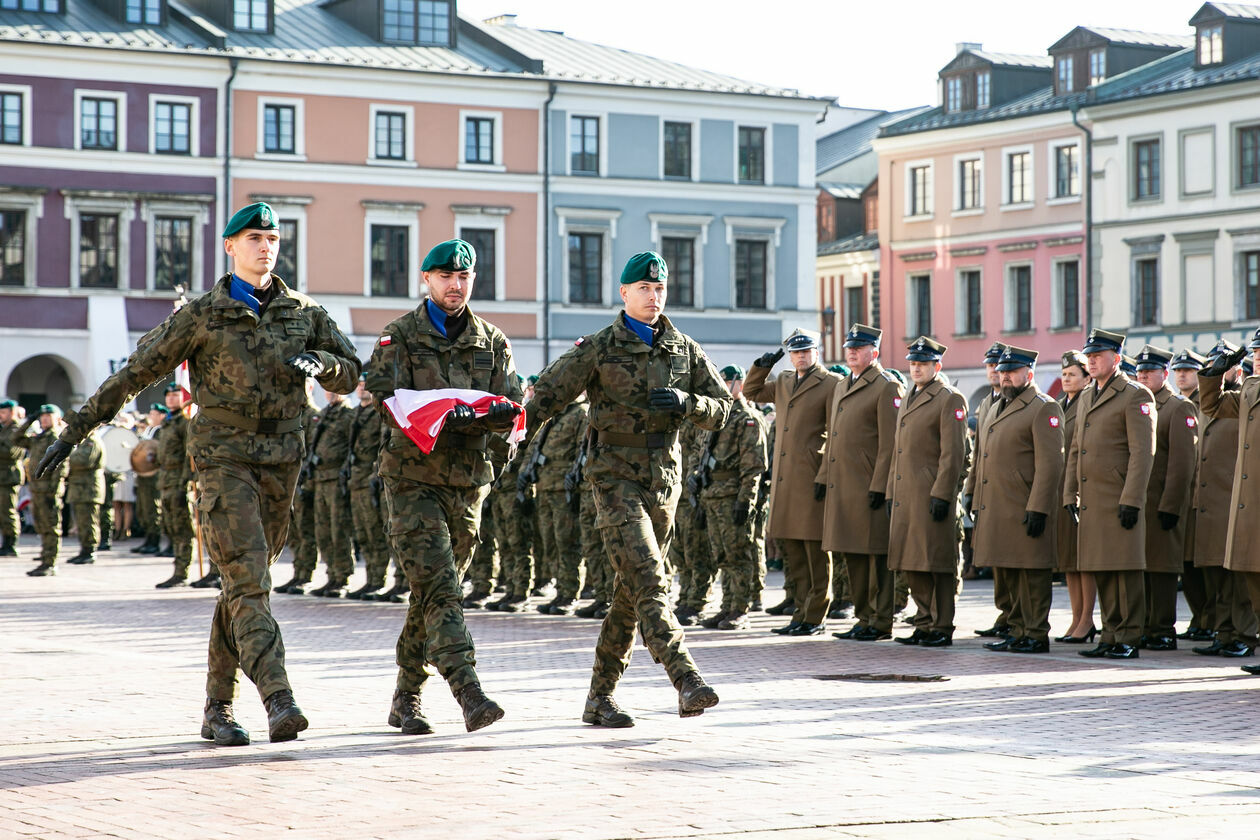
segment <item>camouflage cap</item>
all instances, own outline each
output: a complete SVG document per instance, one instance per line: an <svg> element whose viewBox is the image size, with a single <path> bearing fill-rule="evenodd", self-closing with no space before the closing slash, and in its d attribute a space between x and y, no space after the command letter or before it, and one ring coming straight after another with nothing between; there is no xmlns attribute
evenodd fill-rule
<svg viewBox="0 0 1260 840"><path fill-rule="evenodd" d="M17 402L11 399L7 399L0 402L0 409L13 409L17 407Z"/></svg>
<svg viewBox="0 0 1260 840"><path fill-rule="evenodd" d="M440 243L432 248L426 256L421 266L421 271L462 271L475 269L476 255L475 250L471 244L461 239L452 239Z"/></svg>
<svg viewBox="0 0 1260 840"><path fill-rule="evenodd" d="M42 404L39 410L39 414L51 414L58 417L62 416L62 411L56 404Z"/></svg>
<svg viewBox="0 0 1260 840"><path fill-rule="evenodd" d="M620 278L620 284L625 285L643 281L665 283L668 278L668 268L664 258L654 251L646 251L634 255L627 261Z"/></svg>
<svg viewBox="0 0 1260 840"><path fill-rule="evenodd" d="M222 239L231 238L245 229L274 230L279 229L275 213L272 207L264 202L256 202L242 208L233 215L223 230Z"/></svg>
<svg viewBox="0 0 1260 840"><path fill-rule="evenodd" d="M744 369L738 365L732 364L721 369L720 373L724 381L742 381L745 377L746 373Z"/></svg>

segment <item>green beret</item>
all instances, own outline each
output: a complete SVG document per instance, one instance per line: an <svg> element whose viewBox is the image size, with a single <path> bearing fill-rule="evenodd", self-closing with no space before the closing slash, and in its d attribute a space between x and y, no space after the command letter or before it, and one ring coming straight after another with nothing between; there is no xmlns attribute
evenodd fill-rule
<svg viewBox="0 0 1260 840"><path fill-rule="evenodd" d="M155 402L151 404L149 410L154 411L165 413L167 412L167 408L164 404Z"/></svg>
<svg viewBox="0 0 1260 840"><path fill-rule="evenodd" d="M178 382L169 382L165 387L164 392L166 393L181 392L181 387Z"/></svg>
<svg viewBox="0 0 1260 840"><path fill-rule="evenodd" d="M453 239L438 244L429 251L422 264L421 271L457 271L472 270L476 263L476 253L472 245L461 239Z"/></svg>
<svg viewBox="0 0 1260 840"><path fill-rule="evenodd" d="M746 374L745 370L741 367L737 365L729 365L721 369L720 373L725 381L732 381L743 380Z"/></svg>
<svg viewBox="0 0 1260 840"><path fill-rule="evenodd" d="M52 414L59 417L62 416L62 411L56 404L44 404L40 406L39 414Z"/></svg>
<svg viewBox="0 0 1260 840"><path fill-rule="evenodd" d="M532 386L538 382L540 377L537 375L530 375L527 379L528 384Z"/></svg>
<svg viewBox="0 0 1260 840"><path fill-rule="evenodd" d="M659 282L665 282L668 277L668 268L664 259L657 252L647 251L633 255L626 264L621 275L620 284L625 285L642 281Z"/></svg>
<svg viewBox="0 0 1260 840"><path fill-rule="evenodd" d="M0 409L13 409L17 407L17 402L11 399L7 399L0 402Z"/></svg>
<svg viewBox="0 0 1260 840"><path fill-rule="evenodd" d="M255 202L237 211L228 222L222 233L222 239L230 238L245 229L272 230L279 229L274 209L264 202Z"/></svg>
<svg viewBox="0 0 1260 840"><path fill-rule="evenodd" d="M846 364L837 363L829 366L828 371L844 376L849 376L852 371Z"/></svg>

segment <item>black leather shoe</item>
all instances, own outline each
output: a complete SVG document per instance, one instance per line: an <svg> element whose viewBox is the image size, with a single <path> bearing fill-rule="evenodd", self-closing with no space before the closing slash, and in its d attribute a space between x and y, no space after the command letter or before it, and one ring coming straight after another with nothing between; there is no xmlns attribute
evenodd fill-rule
<svg viewBox="0 0 1260 840"><path fill-rule="evenodd" d="M1050 649L1048 640L1036 640L1026 637L1013 643L1008 649L1009 652L1023 654L1029 654L1048 653Z"/></svg>
<svg viewBox="0 0 1260 840"><path fill-rule="evenodd" d="M795 629L785 634L791 636L808 636L821 635L825 630L825 624L821 623L815 624L807 622L801 622Z"/></svg>
<svg viewBox="0 0 1260 840"><path fill-rule="evenodd" d="M1187 640L1195 640L1195 636L1202 630L1200 628L1194 625L1189 625L1186 630L1181 633L1176 634L1176 638Z"/></svg>
<svg viewBox="0 0 1260 840"><path fill-rule="evenodd" d="M274 743L297 739L298 733L308 728L309 722L295 702L292 691L284 689L272 693L263 701L268 717L269 740Z"/></svg>
<svg viewBox="0 0 1260 840"><path fill-rule="evenodd" d="M420 692L408 692L396 690L392 698L391 707L387 722L389 726L401 729L403 735L417 735L432 734L434 730L431 724L421 713Z"/></svg>
<svg viewBox="0 0 1260 840"><path fill-rule="evenodd" d="M1215 640L1211 645L1192 648L1192 652L1199 655L1210 656L1219 656L1225 644Z"/></svg>
<svg viewBox="0 0 1260 840"><path fill-rule="evenodd" d="M926 632L919 629L913 631L912 635L903 637L896 637L895 641L905 645L919 645Z"/></svg>
<svg viewBox="0 0 1260 840"><path fill-rule="evenodd" d="M456 695L456 699L461 707L467 731L472 732L490 725L504 717L504 710L495 702L486 697L479 683L473 682L463 687Z"/></svg>
<svg viewBox="0 0 1260 840"><path fill-rule="evenodd" d="M212 740L217 746L243 746L250 744L250 734L234 719L232 702L211 699L207 699L204 711L200 734L203 739Z"/></svg>
<svg viewBox="0 0 1260 840"><path fill-rule="evenodd" d="M887 640L892 638L891 632L885 631L880 631L872 627L866 627L861 634L854 636L854 640L863 642Z"/></svg>
<svg viewBox="0 0 1260 840"><path fill-rule="evenodd" d="M1104 656L1112 649L1113 645L1108 643L1099 643L1096 647L1091 649L1078 651L1078 655L1089 658L1100 658Z"/></svg>
<svg viewBox="0 0 1260 840"><path fill-rule="evenodd" d="M1254 649L1250 646L1240 641L1235 640L1224 646L1220 651L1220 655L1225 657L1238 658L1249 657L1253 655Z"/></svg>
<svg viewBox="0 0 1260 840"><path fill-rule="evenodd" d="M1248 665L1244 666L1241 666L1241 670L1251 675L1260 675L1260 665Z"/></svg>
<svg viewBox="0 0 1260 840"><path fill-rule="evenodd" d="M1135 646L1122 643L1117 643L1112 645L1110 649L1104 653L1105 657L1113 659L1135 659L1140 657L1140 650Z"/></svg>
<svg viewBox="0 0 1260 840"><path fill-rule="evenodd" d="M1168 651L1177 649L1177 641L1175 637L1164 635L1146 637L1144 648L1149 650L1156 651Z"/></svg>
<svg viewBox="0 0 1260 840"><path fill-rule="evenodd" d="M780 635L792 635L795 630L801 626L801 622L792 622L787 625L777 628L773 628L770 632Z"/></svg>
<svg viewBox="0 0 1260 840"><path fill-rule="evenodd" d="M976 635L982 637L991 638L1006 637L1010 635L1011 627L1009 624L1000 624L996 623L992 627L982 630L975 631Z"/></svg>
<svg viewBox="0 0 1260 840"><path fill-rule="evenodd" d="M1016 640L1014 637L1007 637L997 641L985 643L983 647L988 650L1003 652L1010 650L1018 641L1023 641L1023 639Z"/></svg>
<svg viewBox="0 0 1260 840"><path fill-rule="evenodd" d="M1198 628L1190 638L1193 641L1213 641L1217 635L1215 631L1205 628Z"/></svg>
<svg viewBox="0 0 1260 840"><path fill-rule="evenodd" d="M860 624L856 624L848 630L843 632L837 632L832 634L836 639L850 640L854 639L866 630L865 626Z"/></svg>
<svg viewBox="0 0 1260 840"><path fill-rule="evenodd" d="M795 609L795 605L794 600L786 599L775 606L764 609L767 614L779 616L792 613Z"/></svg>
<svg viewBox="0 0 1260 840"><path fill-rule="evenodd" d="M853 604L850 602L837 602L831 607L827 614L827 618L834 620L842 620L852 617L853 613Z"/></svg>
<svg viewBox="0 0 1260 840"><path fill-rule="evenodd" d="M623 711L611 695L597 695L589 692L581 718L584 723L611 728L624 728L633 727L635 722L632 716Z"/></svg>
<svg viewBox="0 0 1260 840"><path fill-rule="evenodd" d="M926 647L943 647L952 646L952 635L946 633L942 631L929 631L925 636L920 639L920 645Z"/></svg>
<svg viewBox="0 0 1260 840"><path fill-rule="evenodd" d="M681 678L676 687L679 693L678 709L680 717L692 717L702 714L705 709L715 706L719 703L719 698L715 690L706 683L697 671L690 671Z"/></svg>

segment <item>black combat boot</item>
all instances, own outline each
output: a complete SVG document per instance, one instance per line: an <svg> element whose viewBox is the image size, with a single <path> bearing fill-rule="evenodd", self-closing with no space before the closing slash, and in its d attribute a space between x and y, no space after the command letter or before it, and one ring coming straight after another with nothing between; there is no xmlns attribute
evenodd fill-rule
<svg viewBox="0 0 1260 840"><path fill-rule="evenodd" d="M588 692L582 717L584 723L611 728L624 728L633 727L635 723L633 717L623 711L611 695Z"/></svg>
<svg viewBox="0 0 1260 840"><path fill-rule="evenodd" d="M308 728L308 720L296 704L291 690L283 689L274 692L265 699L264 703L268 716L269 738L271 742L282 742L296 739L299 732Z"/></svg>
<svg viewBox="0 0 1260 840"><path fill-rule="evenodd" d="M6 537L0 537L0 557L12 557L17 556L12 542Z"/></svg>
<svg viewBox="0 0 1260 840"><path fill-rule="evenodd" d="M501 719L504 715L504 711L497 703L487 698L478 682L473 682L456 691L455 697L462 709L467 732L472 732L488 726Z"/></svg>
<svg viewBox="0 0 1260 840"><path fill-rule="evenodd" d="M420 693L396 690L393 696L390 712L388 718L388 725L402 730L402 734L409 735L419 735L432 734L434 730L430 723L422 714L421 707Z"/></svg>
<svg viewBox="0 0 1260 840"><path fill-rule="evenodd" d="M153 555L157 554L160 548L160 534L152 534L147 536L144 543L138 547L132 549L134 553L149 555Z"/></svg>
<svg viewBox="0 0 1260 840"><path fill-rule="evenodd" d="M66 562L77 565L87 565L94 564L96 559L94 552L88 551L83 551L78 555Z"/></svg>
<svg viewBox="0 0 1260 840"><path fill-rule="evenodd" d="M713 707L718 704L719 698L716 692L712 687L708 686L697 671L689 671L681 677L676 686L679 693L679 717L690 717L702 714L704 709Z"/></svg>
<svg viewBox="0 0 1260 840"><path fill-rule="evenodd" d="M112 550L112 542L111 535L107 530L101 538L98 544L97 551L107 551Z"/></svg>
<svg viewBox="0 0 1260 840"><path fill-rule="evenodd" d="M606 612L609 605L607 602L597 600L583 608L576 610L574 614L578 617L585 618L596 618L598 612L602 609Z"/></svg>
<svg viewBox="0 0 1260 840"><path fill-rule="evenodd" d="M218 746L242 746L250 744L250 734L235 720L232 702L207 698L200 735L203 739L211 740Z"/></svg>
<svg viewBox="0 0 1260 840"><path fill-rule="evenodd" d="M175 573L168 579L154 586L158 589L168 589L187 585L187 576L179 573Z"/></svg>
<svg viewBox="0 0 1260 840"><path fill-rule="evenodd" d="M485 607L487 602L491 598L491 593L487 592L474 590L467 595L462 602L463 609L479 609Z"/></svg>
<svg viewBox="0 0 1260 840"><path fill-rule="evenodd" d="M203 577L189 584L193 588L219 588L220 575L218 571L212 568L210 572Z"/></svg>
<svg viewBox="0 0 1260 840"><path fill-rule="evenodd" d="M273 592L280 594L303 594L302 591L295 592L295 587L299 588L304 586L306 582L301 580L296 574L289 581L273 588Z"/></svg>
<svg viewBox="0 0 1260 840"><path fill-rule="evenodd" d="M27 575L35 577L40 576L55 576L57 572L56 568L54 565L47 563L41 563L40 565L27 572Z"/></svg>
<svg viewBox="0 0 1260 840"><path fill-rule="evenodd" d="M333 581L330 579L322 586L306 591L305 594L316 597L323 597L328 590L333 586Z"/></svg>
<svg viewBox="0 0 1260 840"><path fill-rule="evenodd" d="M564 597L558 597L549 604L549 614L556 616L567 616L573 614L575 607L575 599Z"/></svg>
<svg viewBox="0 0 1260 840"><path fill-rule="evenodd" d="M383 588L383 582L375 582L369 581L362 587L352 592L347 593L345 597L348 599L359 600L372 600L374 595Z"/></svg>

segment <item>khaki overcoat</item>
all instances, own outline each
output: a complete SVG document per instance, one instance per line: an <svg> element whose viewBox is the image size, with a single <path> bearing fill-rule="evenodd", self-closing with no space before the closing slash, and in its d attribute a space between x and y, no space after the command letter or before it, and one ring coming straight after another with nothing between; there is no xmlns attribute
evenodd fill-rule
<svg viewBox="0 0 1260 840"><path fill-rule="evenodd" d="M1179 574L1184 570L1187 528L1193 492L1193 483L1198 444L1198 413L1192 401L1172 391L1166 381L1164 387L1154 393L1157 414L1156 447L1145 507L1146 529L1146 571ZM1180 519L1175 527L1165 532L1158 521L1158 512L1177 514Z"/></svg>
<svg viewBox="0 0 1260 840"><path fill-rule="evenodd" d="M1260 376L1251 376L1244 381L1241 391L1221 391L1222 378L1199 376L1202 413L1210 417L1235 418L1239 419L1237 458L1232 485L1230 514L1227 534L1225 567L1237 572L1260 573Z"/></svg>
<svg viewBox="0 0 1260 840"><path fill-rule="evenodd" d="M1062 572L1078 572L1078 553L1077 549L1078 527L1075 521L1065 510L1060 510L1057 520L1056 548L1058 556L1056 570ZM1075 432L1080 396L1068 403L1066 394L1057 400L1063 413L1064 449L1064 468L1063 481L1067 481L1066 466L1069 448Z"/></svg>
<svg viewBox="0 0 1260 840"><path fill-rule="evenodd" d="M1078 567L1082 572L1145 570L1145 524L1142 516L1131 530L1123 528L1117 515L1120 504L1143 509L1154 456L1156 432L1155 400L1150 391L1118 370L1101 389L1087 386L1080 398L1075 434L1070 445L1064 489L1064 504L1079 504Z"/></svg>
<svg viewBox="0 0 1260 840"><path fill-rule="evenodd" d="M1238 457L1239 422L1237 417L1213 417L1203 414L1200 419L1200 437L1194 502L1195 522L1193 541L1193 562L1196 567L1222 567L1225 561L1234 475Z"/></svg>
<svg viewBox="0 0 1260 840"><path fill-rule="evenodd" d="M875 360L859 377L846 377L836 386L831 404L826 447L815 481L828 485L824 501L823 550L853 554L888 554L889 519L883 505L872 510L869 503L869 492L885 493L895 443L897 415L904 395L904 386Z"/></svg>
<svg viewBox="0 0 1260 840"><path fill-rule="evenodd" d="M889 568L894 570L945 573L955 572L958 560L958 540L956 514L957 496L967 467L966 428L967 408L966 399L960 392L946 385L938 375L916 395L909 394L903 399L897 419L897 431L886 493L892 504L888 560ZM950 505L950 513L941 522L932 521L929 504L932 497L945 500Z"/></svg>
<svg viewBox="0 0 1260 840"><path fill-rule="evenodd" d="M976 521L972 539L975 566L1052 570L1057 562L1057 524L1064 469L1064 444L1063 413L1058 403L1031 384L999 413L995 406L985 414L986 424L979 431L978 445L964 492L972 495L972 511ZM1027 511L1047 514L1046 530L1037 538L1028 537L1024 520Z"/></svg>
<svg viewBox="0 0 1260 840"><path fill-rule="evenodd" d="M753 365L746 376L743 394L752 401L775 404L777 431L774 449L770 509L767 536L780 539L822 540L823 502L814 498L814 480L818 473L826 440L828 412L833 393L842 378L818 365L814 366L797 383L794 369L775 377L768 377L770 369Z"/></svg>

